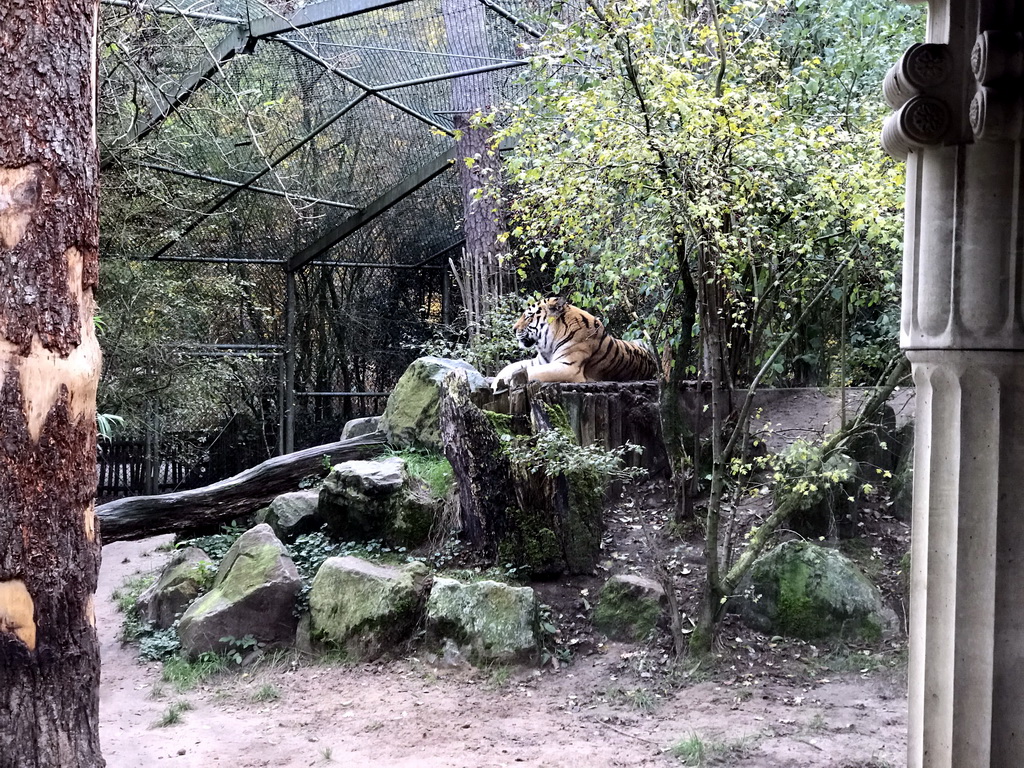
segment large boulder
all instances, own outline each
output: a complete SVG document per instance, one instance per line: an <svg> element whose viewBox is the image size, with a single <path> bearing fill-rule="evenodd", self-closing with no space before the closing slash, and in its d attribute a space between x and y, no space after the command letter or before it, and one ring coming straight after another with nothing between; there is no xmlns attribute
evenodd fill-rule
<svg viewBox="0 0 1024 768"><path fill-rule="evenodd" d="M299 575L285 548L267 524L260 524L243 534L229 549L220 565L211 591L191 604L179 622L178 632L183 650L191 657L210 651L220 652L232 649L231 641L251 637L263 647L290 645L294 640L297 622L295 606L301 583Z"/></svg>
<svg viewBox="0 0 1024 768"><path fill-rule="evenodd" d="M409 475L404 459L398 456L375 461L354 460L338 464L330 472L319 492L319 515L328 525L336 537L342 540L362 541L380 539L393 546L415 547L425 541L443 506L443 500L433 496L426 484Z"/></svg>
<svg viewBox="0 0 1024 768"><path fill-rule="evenodd" d="M516 662L535 660L539 651L539 605L534 591L527 587L514 587L494 581L482 581L466 584L447 578L436 578L431 590L426 611L428 637L434 642L443 645L453 643L476 664Z"/></svg>
<svg viewBox="0 0 1024 768"><path fill-rule="evenodd" d="M403 374L389 397L380 425L391 445L397 448L416 447L439 453L442 449L439 427L439 407L442 382L445 376L453 370L466 370L471 392L489 396L490 390L484 377L474 368L463 361L429 356L416 359Z"/></svg>
<svg viewBox="0 0 1024 768"><path fill-rule="evenodd" d="M264 516L264 522L271 526L277 536L286 541L292 541L299 535L312 532L319 529L323 522L318 512L319 494L318 490L301 490L280 495L273 499Z"/></svg>
<svg viewBox="0 0 1024 768"><path fill-rule="evenodd" d="M326 559L312 582L309 598L311 635L316 642L342 648L353 658L367 660L376 658L399 645L410 637L421 617L431 582L430 572L424 564L415 562L401 568L377 565L355 557L347 556Z"/></svg>
<svg viewBox="0 0 1024 768"><path fill-rule="evenodd" d="M165 565L156 581L139 596L138 603L141 616L148 622L161 629L169 628L197 597L213 580L216 568L205 552L195 547L189 547L175 552Z"/></svg>
<svg viewBox="0 0 1024 768"><path fill-rule="evenodd" d="M738 607L745 623L759 631L809 640L834 639L875 642L893 627L894 617L884 609L879 592L852 561L837 551L801 541L788 541L759 558L752 566Z"/></svg>
<svg viewBox="0 0 1024 768"><path fill-rule="evenodd" d="M667 599L663 588L658 582L635 575L614 575L606 582L599 593L593 616L594 627L612 640L638 643L648 637L658 624L665 610Z"/></svg>

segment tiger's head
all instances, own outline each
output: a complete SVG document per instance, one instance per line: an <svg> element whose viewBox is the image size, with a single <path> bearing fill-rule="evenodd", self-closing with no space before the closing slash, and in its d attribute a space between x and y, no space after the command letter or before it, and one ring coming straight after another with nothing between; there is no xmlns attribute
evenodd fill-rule
<svg viewBox="0 0 1024 768"><path fill-rule="evenodd" d="M548 297L529 306L515 323L513 327L519 346L525 349L530 349L542 342L551 331L551 325L555 319L563 316L568 305L566 299L559 297Z"/></svg>

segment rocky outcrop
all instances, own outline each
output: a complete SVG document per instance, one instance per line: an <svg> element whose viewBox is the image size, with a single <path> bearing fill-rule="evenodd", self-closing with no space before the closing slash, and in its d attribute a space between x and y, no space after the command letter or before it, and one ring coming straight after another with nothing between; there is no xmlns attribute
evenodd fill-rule
<svg viewBox="0 0 1024 768"><path fill-rule="evenodd" d="M315 642L344 649L352 658L370 660L400 645L410 637L420 617L430 589L431 577L426 566L418 561L401 568L377 565L351 556L330 558L324 562L313 581L309 597L311 634Z"/></svg>
<svg viewBox="0 0 1024 768"><path fill-rule="evenodd" d="M593 616L594 627L610 639L625 642L638 642L646 639L657 626L665 610L667 600L664 590L658 582L635 575L614 575L606 582L599 593Z"/></svg>
<svg viewBox="0 0 1024 768"><path fill-rule="evenodd" d="M293 541L297 536L317 530L321 527L323 521L318 512L319 492L315 490L302 490L277 496L264 513L263 521L270 525L278 537L285 541Z"/></svg>
<svg viewBox="0 0 1024 768"><path fill-rule="evenodd" d="M294 641L297 622L295 604L301 585L299 574L281 542L277 539L269 525L261 524L243 534L228 551L220 565L211 591L191 604L179 622L178 632L183 650L192 658L206 652L220 652L231 649L231 641L251 637L263 647L289 645Z"/></svg>
<svg viewBox="0 0 1024 768"><path fill-rule="evenodd" d="M538 603L534 591L527 587L515 587L492 581L483 581L466 584L447 578L437 578L431 590L426 611L428 639L441 646L453 644L475 664L519 662L535 660L539 652Z"/></svg>
<svg viewBox="0 0 1024 768"><path fill-rule="evenodd" d="M196 598L212 582L216 569L209 557L200 548L188 547L174 553L163 568L157 580L138 597L138 605L140 614L144 620L161 629L169 628Z"/></svg>
<svg viewBox="0 0 1024 768"><path fill-rule="evenodd" d="M452 370L464 370L467 374L471 392L479 393L481 397L490 397L490 390L484 377L471 366L463 361L428 356L420 358L413 362L403 374L390 396L380 425L387 437L388 442L396 448L415 447L439 453L442 449L439 427L439 409L442 380Z"/></svg>
<svg viewBox="0 0 1024 768"><path fill-rule="evenodd" d="M878 591L853 562L837 551L806 542L790 541L783 544L755 561L737 607L745 623L759 631L809 640L836 639L876 642L893 627L895 617L884 608Z"/></svg>
<svg viewBox="0 0 1024 768"><path fill-rule="evenodd" d="M405 461L397 456L377 461L350 461L334 466L319 492L319 515L327 523L335 537L345 541L363 541L379 539L393 546L413 547L425 542L444 502L433 496L425 484L409 475Z"/></svg>

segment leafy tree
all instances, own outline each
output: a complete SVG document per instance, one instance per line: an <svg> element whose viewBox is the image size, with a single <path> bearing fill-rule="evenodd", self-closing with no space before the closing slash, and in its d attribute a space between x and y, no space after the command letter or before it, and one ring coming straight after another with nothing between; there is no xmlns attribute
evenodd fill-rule
<svg viewBox="0 0 1024 768"><path fill-rule="evenodd" d="M739 389L767 381L848 379L851 370L871 379L886 372L896 339L876 333L870 340L885 352L861 354L848 365L836 319L864 329L895 306L901 231L902 168L883 156L876 139L880 111L864 97L877 89L881 74L878 58L853 54L861 42L821 32L820 13L844 19L842 29L897 28L906 12L874 7L853 21L854 6L825 0L792 5L737 3L721 10L712 0L698 5L639 0L610 3L593 0L550 25L533 58L534 95L524 104L511 107L500 137L518 142L507 168L512 182L513 239L526 255L523 266L554 270L553 285L587 306L634 316L637 328L665 347L670 370L663 403L666 435L676 468L677 509L684 514L687 433L673 407L679 382L695 373L712 384L711 496L705 521L708 559L707 616L699 642L706 645L723 597L718 532L729 467L744 445L744 419L728 422ZM810 361L815 376L800 375Z"/></svg>

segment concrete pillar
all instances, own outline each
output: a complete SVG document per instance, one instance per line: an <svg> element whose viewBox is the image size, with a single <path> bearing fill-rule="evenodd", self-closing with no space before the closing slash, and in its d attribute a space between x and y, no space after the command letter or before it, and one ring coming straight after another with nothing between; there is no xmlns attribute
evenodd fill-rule
<svg viewBox="0 0 1024 768"><path fill-rule="evenodd" d="M882 134L887 150L907 157L908 182L901 342L912 362L917 392L917 415L911 589L909 768L1024 768L1024 214L1024 164L1022 160L1024 45L1021 40L1024 0L952 0L930 3L928 45L911 48L886 80L886 97L896 110Z"/></svg>

